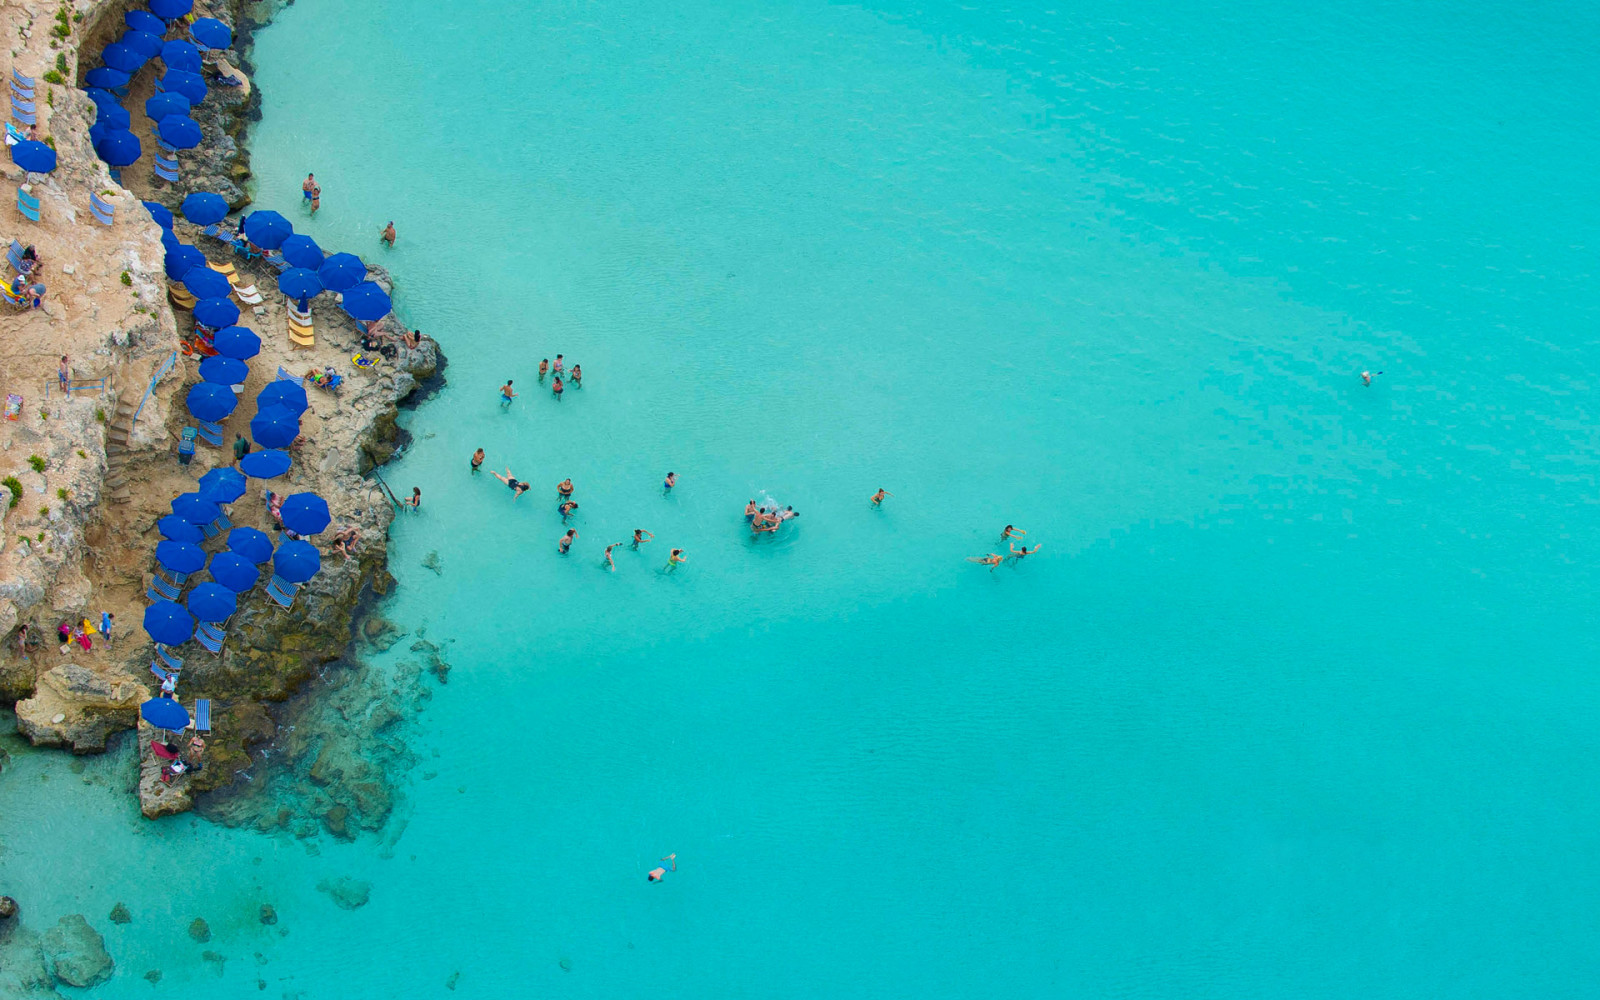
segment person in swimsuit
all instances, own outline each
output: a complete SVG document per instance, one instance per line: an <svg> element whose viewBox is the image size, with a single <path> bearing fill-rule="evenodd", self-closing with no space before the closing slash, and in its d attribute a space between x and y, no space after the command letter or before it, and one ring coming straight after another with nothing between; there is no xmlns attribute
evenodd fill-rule
<svg viewBox="0 0 1600 1000"><path fill-rule="evenodd" d="M572 544L578 536L576 529L569 529L558 544L558 550L560 554L567 555Z"/></svg>
<svg viewBox="0 0 1600 1000"><path fill-rule="evenodd" d="M645 529L634 529L631 545L632 550L638 550L640 545L653 540L653 534Z"/></svg>
<svg viewBox="0 0 1600 1000"><path fill-rule="evenodd" d="M502 406L508 406L516 396L513 386L513 380L509 379L501 388Z"/></svg>
<svg viewBox="0 0 1600 1000"><path fill-rule="evenodd" d="M647 881L652 882L660 882L663 878L667 870L661 867L658 867L647 873Z"/></svg>
<svg viewBox="0 0 1600 1000"><path fill-rule="evenodd" d="M744 513L744 518L747 523L753 523L754 518L759 509L752 498L747 503Z"/></svg>
<svg viewBox="0 0 1600 1000"><path fill-rule="evenodd" d="M1369 386L1372 384L1372 378L1383 374L1382 371L1376 372L1362 371L1361 375L1364 385Z"/></svg>
<svg viewBox="0 0 1600 1000"><path fill-rule="evenodd" d="M581 366L575 363L570 370L569 379L574 388L581 388Z"/></svg>
<svg viewBox="0 0 1600 1000"><path fill-rule="evenodd" d="M514 492L514 499L518 498L529 488L529 484L519 481L512 474L508 466L504 475L490 471L492 475L506 484Z"/></svg>
<svg viewBox="0 0 1600 1000"><path fill-rule="evenodd" d="M380 236L380 240L388 245L392 248L394 246L397 237L393 221L390 221Z"/></svg>
<svg viewBox="0 0 1600 1000"><path fill-rule="evenodd" d="M604 559L606 565L610 571L615 571L615 565L613 560L612 551L619 543L613 543L605 547L604 554Z"/></svg>
<svg viewBox="0 0 1600 1000"><path fill-rule="evenodd" d="M875 494L870 499L871 504L876 507L880 507L884 498L888 496L894 495L880 487Z"/></svg>
<svg viewBox="0 0 1600 1000"><path fill-rule="evenodd" d="M669 561L664 570L666 572L672 572L678 565L686 562L686 559L681 548L675 548L670 551L669 556Z"/></svg>
<svg viewBox="0 0 1600 1000"><path fill-rule="evenodd" d="M675 862L676 854L672 853L659 859L659 860L669 862L670 866L669 870L675 872L676 870L676 866Z"/></svg>
<svg viewBox="0 0 1600 1000"><path fill-rule="evenodd" d="M318 186L314 179L314 174L309 173L302 185L303 200L310 202L313 198L313 190Z"/></svg>
<svg viewBox="0 0 1600 1000"><path fill-rule="evenodd" d="M553 366L553 372L558 377L562 375L564 370L564 356L561 354L556 354Z"/></svg>
<svg viewBox="0 0 1600 1000"><path fill-rule="evenodd" d="M485 459L485 451L480 446L474 453L471 459L471 472L478 473Z"/></svg>
<svg viewBox="0 0 1600 1000"><path fill-rule="evenodd" d="M968 557L968 561L977 563L988 566L992 570L1001 563L1003 557L995 553L990 553L981 557Z"/></svg>
<svg viewBox="0 0 1600 1000"><path fill-rule="evenodd" d="M568 478L558 485L558 499L563 500L570 499L574 490L572 479Z"/></svg>
<svg viewBox="0 0 1600 1000"><path fill-rule="evenodd" d="M549 371L549 363L548 359L542 359L538 367L538 380L542 383Z"/></svg>
<svg viewBox="0 0 1600 1000"><path fill-rule="evenodd" d="M780 523L800 516L799 512L795 511L792 506L785 506L783 511L777 514Z"/></svg>
<svg viewBox="0 0 1600 1000"><path fill-rule="evenodd" d="M1014 525L1008 524L1004 528L1000 537L1003 542L1008 539L1021 537L1026 535L1026 531L1021 529L1016 529Z"/></svg>
<svg viewBox="0 0 1600 1000"><path fill-rule="evenodd" d="M563 523L567 523L568 519L573 511L577 510L578 506L576 502L568 500L561 503L558 507L558 513L562 516Z"/></svg>
<svg viewBox="0 0 1600 1000"><path fill-rule="evenodd" d="M559 402L564 391L564 384L560 376L558 375L554 377L552 385L552 392L555 399Z"/></svg>
<svg viewBox="0 0 1600 1000"><path fill-rule="evenodd" d="M676 473L669 471L666 475L663 485L663 491L664 495L670 494L676 482Z"/></svg>
<svg viewBox="0 0 1600 1000"><path fill-rule="evenodd" d="M1013 559L1019 563L1025 557L1033 553L1038 551L1041 546L1037 544L1031 549L1027 548L1026 544L1020 551L1013 543L1010 547L1010 552Z"/></svg>
<svg viewBox="0 0 1600 1000"><path fill-rule="evenodd" d="M402 504L409 507L415 511L420 508L421 496L421 492L419 487L413 487L413 493L411 497L403 501Z"/></svg>

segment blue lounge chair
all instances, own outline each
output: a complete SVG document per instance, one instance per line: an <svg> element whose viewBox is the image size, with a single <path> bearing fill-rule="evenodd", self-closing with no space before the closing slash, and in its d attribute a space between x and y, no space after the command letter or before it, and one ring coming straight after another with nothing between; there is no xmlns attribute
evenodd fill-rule
<svg viewBox="0 0 1600 1000"><path fill-rule="evenodd" d="M12 101L14 108L18 108L31 113L36 111L36 107L33 102L31 95L25 96L20 95L13 90L12 97Z"/></svg>
<svg viewBox="0 0 1600 1000"><path fill-rule="evenodd" d="M114 183L121 184L120 169L118 168L110 168L108 172L111 179Z"/></svg>
<svg viewBox="0 0 1600 1000"><path fill-rule="evenodd" d="M107 226L114 225L114 206L100 198L95 192L90 191L89 201L91 213L97 221Z"/></svg>
<svg viewBox="0 0 1600 1000"><path fill-rule="evenodd" d="M275 574L271 579L267 587L267 593L277 604L286 609L291 607L299 588L299 584L293 584L283 580Z"/></svg>
<svg viewBox="0 0 1600 1000"><path fill-rule="evenodd" d="M221 447L223 443L221 424L199 421L198 436L204 442L215 447Z"/></svg>
<svg viewBox="0 0 1600 1000"><path fill-rule="evenodd" d="M158 135L157 140L158 146L161 152L169 154L171 158L176 159L178 149L168 143Z"/></svg>
<svg viewBox="0 0 1600 1000"><path fill-rule="evenodd" d="M224 512L208 526L219 533L231 529L232 525L231 521Z"/></svg>
<svg viewBox="0 0 1600 1000"><path fill-rule="evenodd" d="M211 699L197 699L195 703L195 709L192 723L197 733L202 734L208 734L212 731L211 716Z"/></svg>
<svg viewBox="0 0 1600 1000"><path fill-rule="evenodd" d="M216 240L227 242L232 240L232 233L225 234L220 223L216 223L202 228L201 234Z"/></svg>
<svg viewBox="0 0 1600 1000"><path fill-rule="evenodd" d="M201 623L194 633L194 639L204 648L214 654L220 654L225 637L225 633L221 633L214 630L208 631L208 627L205 623Z"/></svg>
<svg viewBox="0 0 1600 1000"><path fill-rule="evenodd" d="M163 180L176 183L179 179L179 165L175 155L168 159L157 153L154 158L153 165L154 173Z"/></svg>
<svg viewBox="0 0 1600 1000"><path fill-rule="evenodd" d="M17 196L19 213L34 222L40 222L40 203L38 199L19 187Z"/></svg>
<svg viewBox="0 0 1600 1000"><path fill-rule="evenodd" d="M13 67L10 81L12 89L27 98L32 99L36 84L34 78L21 74Z"/></svg>
<svg viewBox="0 0 1600 1000"><path fill-rule="evenodd" d="M178 671L182 669L184 661L171 652L166 646L159 643L155 645L155 650L158 658L174 671Z"/></svg>
<svg viewBox="0 0 1600 1000"><path fill-rule="evenodd" d="M7 120L4 124L6 134L8 138L8 144L14 144L27 140L28 135Z"/></svg>
<svg viewBox="0 0 1600 1000"><path fill-rule="evenodd" d="M24 102L19 102L14 95L12 101L12 117L24 124L32 126L37 123L37 116L32 110L32 106Z"/></svg>
<svg viewBox="0 0 1600 1000"><path fill-rule="evenodd" d="M298 376L294 375L281 366L279 366L275 380L283 380L292 382L304 389L306 380L303 376Z"/></svg>
<svg viewBox="0 0 1600 1000"><path fill-rule="evenodd" d="M271 251L265 255L264 259L267 264L280 272L287 270L291 266L279 251Z"/></svg>
<svg viewBox="0 0 1600 1000"><path fill-rule="evenodd" d="M178 675L178 671L169 672L161 668L159 664L153 661L150 666L150 670L161 682L165 683L169 678L176 679Z"/></svg>
<svg viewBox="0 0 1600 1000"><path fill-rule="evenodd" d="M150 588L146 596L152 596L152 600L161 600L178 601L181 596L181 588L177 587L165 580L158 574L153 574Z"/></svg>
<svg viewBox="0 0 1600 1000"><path fill-rule="evenodd" d="M25 270L24 266L23 255L25 248L17 240L13 239L7 253L7 258L13 270L20 273Z"/></svg>

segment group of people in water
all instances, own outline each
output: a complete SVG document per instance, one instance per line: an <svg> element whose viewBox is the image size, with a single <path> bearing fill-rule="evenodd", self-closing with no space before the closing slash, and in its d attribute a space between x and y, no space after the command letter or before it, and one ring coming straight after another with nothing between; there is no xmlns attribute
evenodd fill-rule
<svg viewBox="0 0 1600 1000"><path fill-rule="evenodd" d="M538 367L538 382L543 385L547 377L553 375L551 390L554 400L560 401L569 383L573 389L582 389L582 374L581 365L575 363L567 370L564 355L557 353L553 363L547 358L541 360ZM514 388L514 380L508 378L505 384L500 387L500 400L502 407L508 407L518 395Z"/></svg>

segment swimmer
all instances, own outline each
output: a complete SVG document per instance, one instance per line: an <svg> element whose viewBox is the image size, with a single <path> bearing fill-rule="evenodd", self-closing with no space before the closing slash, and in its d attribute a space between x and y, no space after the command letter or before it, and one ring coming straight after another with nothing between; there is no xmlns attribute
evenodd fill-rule
<svg viewBox="0 0 1600 1000"><path fill-rule="evenodd" d="M576 539L578 535L576 529L569 529L558 544L558 550L561 555L567 555L572 544Z"/></svg>
<svg viewBox="0 0 1600 1000"><path fill-rule="evenodd" d="M676 871L676 866L675 862L676 854L672 853L659 859L670 863L670 871Z"/></svg>
<svg viewBox="0 0 1600 1000"><path fill-rule="evenodd" d="M1020 562L1024 557L1038 551L1041 545L1036 544L1031 550L1025 546L1019 550L1013 543L1010 547L1010 552L1013 558L1016 562Z"/></svg>
<svg viewBox="0 0 1600 1000"><path fill-rule="evenodd" d="M401 502L403 506L407 506L414 510L420 509L421 492L419 487L414 487L412 496Z"/></svg>
<svg viewBox="0 0 1600 1000"><path fill-rule="evenodd" d="M541 384L549 372L549 363L548 359L542 359L538 367L538 377Z"/></svg>
<svg viewBox="0 0 1600 1000"><path fill-rule="evenodd" d="M1004 528L1000 537L1002 541L1013 538L1023 537L1028 533L1024 530L1015 528L1014 525L1007 524Z"/></svg>
<svg viewBox="0 0 1600 1000"><path fill-rule="evenodd" d="M1381 371L1376 372L1362 371L1361 375L1364 385L1369 386L1372 384L1372 378L1379 376L1385 373Z"/></svg>
<svg viewBox="0 0 1600 1000"><path fill-rule="evenodd" d="M875 494L870 499L871 504L876 507L880 506L885 497L895 495L883 489L879 488Z"/></svg>
<svg viewBox="0 0 1600 1000"><path fill-rule="evenodd" d="M618 545L623 543L613 543L606 546L604 552L604 558L607 568L611 571L615 571L615 566L612 554L613 549Z"/></svg>
<svg viewBox="0 0 1600 1000"><path fill-rule="evenodd" d="M562 500L569 499L572 495L574 488L572 480L568 478L558 485L558 498Z"/></svg>
<svg viewBox="0 0 1600 1000"><path fill-rule="evenodd" d="M518 498L530 488L528 483L517 480L512 474L508 465L504 475L491 471L491 475L505 483L514 492L514 499Z"/></svg>
<svg viewBox="0 0 1600 1000"><path fill-rule="evenodd" d="M669 554L669 561L664 570L666 572L672 572L676 566L687 561L682 549L680 548L673 548Z"/></svg>
<svg viewBox="0 0 1600 1000"><path fill-rule="evenodd" d="M634 529L631 545L632 550L637 550L640 545L653 540L654 534L644 529Z"/></svg>
<svg viewBox="0 0 1600 1000"><path fill-rule="evenodd" d="M666 868L658 867L647 873L647 881L652 882L660 882L666 873Z"/></svg>
<svg viewBox="0 0 1600 1000"><path fill-rule="evenodd" d="M559 402L564 391L564 384L560 376L556 375L553 380L552 387L552 392L555 399Z"/></svg>
<svg viewBox="0 0 1600 1000"><path fill-rule="evenodd" d="M663 494L668 495L675 485L677 478L675 472L669 471L666 475L663 485Z"/></svg>
<svg viewBox="0 0 1600 1000"><path fill-rule="evenodd" d="M513 380L509 379L506 384L501 387L500 392L503 406L509 405L516 396L513 386Z"/></svg>
<svg viewBox="0 0 1600 1000"><path fill-rule="evenodd" d="M485 451L480 446L474 453L471 459L471 471L475 473L479 472L485 459Z"/></svg>
<svg viewBox="0 0 1600 1000"><path fill-rule="evenodd" d="M990 553L981 557L968 557L967 561L973 562L988 566L992 570L1002 562L1003 557L995 553Z"/></svg>
<svg viewBox="0 0 1600 1000"><path fill-rule="evenodd" d="M579 507L577 503L569 500L562 503L558 506L558 512L561 516L564 524L566 523L571 513Z"/></svg>
<svg viewBox="0 0 1600 1000"><path fill-rule="evenodd" d="M744 513L744 518L747 523L753 523L755 517L759 509L752 498L747 503Z"/></svg>

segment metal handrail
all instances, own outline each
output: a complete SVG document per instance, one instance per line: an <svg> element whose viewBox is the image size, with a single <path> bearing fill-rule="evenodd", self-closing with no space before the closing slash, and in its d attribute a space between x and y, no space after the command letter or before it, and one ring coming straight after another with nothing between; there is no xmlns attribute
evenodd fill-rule
<svg viewBox="0 0 1600 1000"><path fill-rule="evenodd" d="M158 365L144 394L130 421L129 430L130 436L136 425L143 407L148 400L158 382L176 365L179 352L175 351Z"/></svg>
<svg viewBox="0 0 1600 1000"><path fill-rule="evenodd" d="M105 395L105 391L111 380L110 375L95 379L69 379L64 391L67 395L83 389L99 389L101 395ZM45 389L44 396L48 401L52 385L57 386L59 391L59 378L45 380Z"/></svg>

